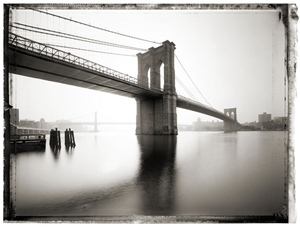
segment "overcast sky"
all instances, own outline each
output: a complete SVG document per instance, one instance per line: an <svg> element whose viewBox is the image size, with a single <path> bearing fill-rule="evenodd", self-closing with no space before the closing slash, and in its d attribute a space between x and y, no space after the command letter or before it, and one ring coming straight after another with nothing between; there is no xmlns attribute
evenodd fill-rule
<svg viewBox="0 0 300 228"><path fill-rule="evenodd" d="M207 101L215 108L222 112L224 108L237 108L237 118L240 123L258 121L258 115L264 112L271 113L272 117L285 116L284 99L284 27L279 18L279 12L273 11L206 11L184 10L164 11L160 10L146 11L115 10L107 11L85 10L48 10L48 12L109 30L157 42L168 40L175 43L176 47L175 53L194 82ZM13 106L20 109L20 119L26 119L39 120L44 117L46 121L54 121L58 119L71 119L75 121L92 121L94 117L93 112L98 111L98 121L135 122L136 114L136 100L86 89L14 75L13 80ZM138 47L146 49L160 45L131 39L80 25L30 10L13 10L13 22L49 29L108 42ZM137 78L137 58L87 52L59 47L61 49ZM11 31L39 42L110 52L135 55L141 51L122 49L86 43L19 30ZM195 112L184 110L177 108L178 124L190 124L199 117L204 121L217 119ZM191 82L179 63L175 59L175 74L186 86L201 103L207 104ZM189 96L176 81L176 88L178 93L189 98ZM82 119L76 117L88 115Z"/></svg>

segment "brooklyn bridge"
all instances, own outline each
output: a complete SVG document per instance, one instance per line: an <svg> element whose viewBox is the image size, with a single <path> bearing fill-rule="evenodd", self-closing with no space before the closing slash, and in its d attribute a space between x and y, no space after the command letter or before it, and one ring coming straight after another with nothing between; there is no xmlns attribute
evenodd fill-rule
<svg viewBox="0 0 300 228"><path fill-rule="evenodd" d="M155 48L151 47L147 52L137 54L138 60L138 77L136 78L72 54L30 39L15 34L9 33L9 72L14 74L51 81L84 88L110 93L135 99L137 104L136 127L136 134L146 134L157 135L161 134L170 135L174 135L178 134L176 108L181 108L209 115L220 119L224 121L224 131L236 131L238 127L236 108L227 108L222 112L194 100L181 96L176 93L175 79L174 60L175 44L167 40L163 42L161 46ZM164 87L161 89L161 83L160 67L164 63ZM150 77L147 76L150 71Z"/></svg>

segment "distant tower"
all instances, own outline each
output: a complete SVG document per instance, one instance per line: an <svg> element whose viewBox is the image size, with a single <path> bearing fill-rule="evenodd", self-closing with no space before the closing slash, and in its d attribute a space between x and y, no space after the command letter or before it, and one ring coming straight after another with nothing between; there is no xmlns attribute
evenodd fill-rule
<svg viewBox="0 0 300 228"><path fill-rule="evenodd" d="M229 109L224 109L224 114L228 116L232 119L236 121L236 122L232 122L224 121L224 131L227 132L237 131L238 127L237 123L237 112L236 108L227 108Z"/></svg>
<svg viewBox="0 0 300 228"><path fill-rule="evenodd" d="M97 126L97 112L95 112L95 116L94 125L94 131L97 132L98 131Z"/></svg>
<svg viewBox="0 0 300 228"><path fill-rule="evenodd" d="M40 127L41 129L45 129L46 127L46 123L44 118L41 118L40 121Z"/></svg>
<svg viewBox="0 0 300 228"><path fill-rule="evenodd" d="M227 108L229 109L224 109L224 114L228 116L236 121L237 121L237 115L236 108Z"/></svg>
<svg viewBox="0 0 300 228"><path fill-rule="evenodd" d="M163 81L163 92L161 97L153 98L136 98L137 105L136 128L136 135L178 135L177 124L177 114L176 112L177 96L175 85L175 76L174 57L175 43L168 41L163 42L163 45L155 48L150 48L146 53L137 53L138 61L138 82L140 86L148 87L148 89L161 92L160 69L163 65L164 78ZM150 82L148 77L150 72Z"/></svg>

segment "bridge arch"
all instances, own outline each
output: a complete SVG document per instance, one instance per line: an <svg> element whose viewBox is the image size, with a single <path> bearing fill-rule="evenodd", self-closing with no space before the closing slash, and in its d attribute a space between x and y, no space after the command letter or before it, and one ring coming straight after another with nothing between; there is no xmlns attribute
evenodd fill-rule
<svg viewBox="0 0 300 228"><path fill-rule="evenodd" d="M228 109L224 109L224 114L230 117L236 121L237 119L236 108L226 108Z"/></svg>
<svg viewBox="0 0 300 228"><path fill-rule="evenodd" d="M237 122L237 117L236 108L227 108L229 109L224 109L224 114L228 116L232 119L234 120L234 122L224 121L224 131L227 132L236 131L238 127Z"/></svg>
<svg viewBox="0 0 300 228"><path fill-rule="evenodd" d="M163 61L160 66L159 73L160 71L160 79L163 79L163 80L160 80L160 88L163 89L164 87L164 65Z"/></svg>
<svg viewBox="0 0 300 228"><path fill-rule="evenodd" d="M235 119L235 112L232 111L230 117L233 119Z"/></svg>
<svg viewBox="0 0 300 228"><path fill-rule="evenodd" d="M147 71L150 67L151 86L149 87L154 90L156 89L160 89L160 68L163 63L164 83L164 89L163 87L164 92L169 92L176 93L175 84L174 56L175 44L169 41L165 41L162 46L155 48L149 48L147 52L143 53L137 53L138 61L138 81L147 81L146 76L147 78Z"/></svg>
<svg viewBox="0 0 300 228"><path fill-rule="evenodd" d="M156 48L150 48L146 53L137 53L138 61L138 83L142 83L145 81L150 81L150 90L163 90L163 96L159 98L137 98L137 117L136 134L178 134L177 129L177 119L176 108L177 96L175 86L174 54L175 44L167 40L160 46ZM161 65L163 68L163 88L161 88ZM148 71L150 68L150 77L148 80Z"/></svg>
<svg viewBox="0 0 300 228"><path fill-rule="evenodd" d="M149 66L146 71L147 73L147 79L146 83L148 83L146 85L148 86L146 87L150 89L151 79L151 75L150 74L151 70L150 66Z"/></svg>

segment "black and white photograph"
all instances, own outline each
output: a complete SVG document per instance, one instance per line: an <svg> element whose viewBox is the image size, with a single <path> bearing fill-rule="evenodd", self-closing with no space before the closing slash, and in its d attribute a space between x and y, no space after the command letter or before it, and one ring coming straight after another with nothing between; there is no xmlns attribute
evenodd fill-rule
<svg viewBox="0 0 300 228"><path fill-rule="evenodd" d="M37 222L46 223L59 221L77 223L295 223L295 182L294 147L297 52L297 29L298 17L296 4L62 4L42 4L3 4L4 42L3 112L4 194L3 222Z"/></svg>

